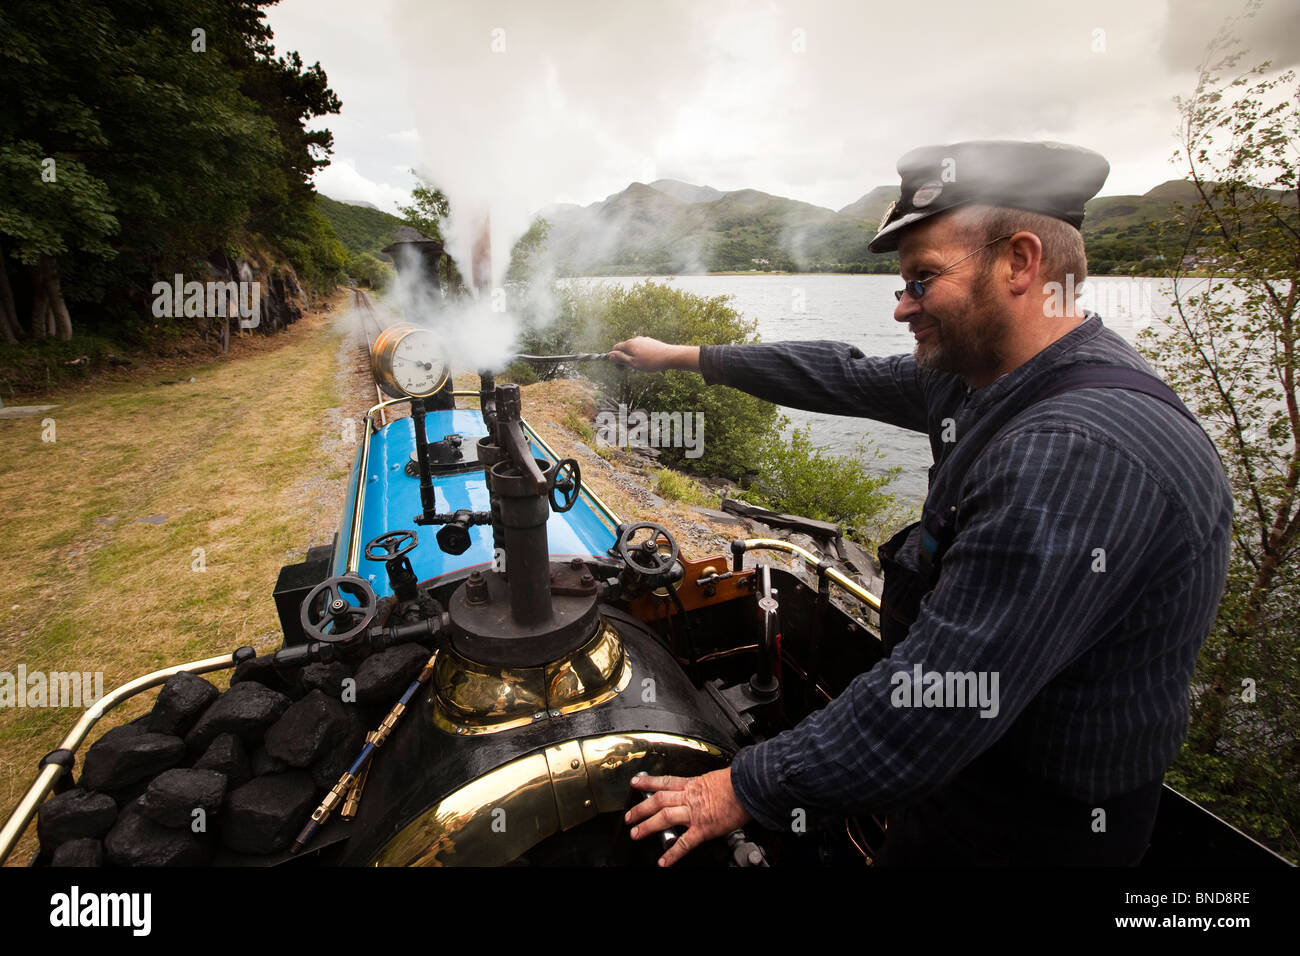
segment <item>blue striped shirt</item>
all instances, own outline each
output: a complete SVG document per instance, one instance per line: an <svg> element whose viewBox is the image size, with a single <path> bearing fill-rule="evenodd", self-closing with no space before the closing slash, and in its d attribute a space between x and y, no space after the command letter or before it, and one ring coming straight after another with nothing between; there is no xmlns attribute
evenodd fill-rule
<svg viewBox="0 0 1300 956"><path fill-rule="evenodd" d="M1121 389L1087 389L1054 396L1020 414L992 440L963 479L955 538L906 641L822 709L773 739L739 751L732 765L732 782L744 808L767 827L786 828L795 809L836 813L893 810L934 793L995 744L1014 774L1031 786L1077 800L1102 800L1161 778L1185 736L1193 662L1211 627L1226 575L1233 501L1221 464L1205 434L1173 408L1146 394ZM937 462L971 425L1038 374L1094 362L1152 370L1132 348L1092 315L1018 369L975 391L956 375L920 369L912 356L868 357L848 344L827 341L703 347L700 368L707 382L725 384L789 407L871 418L928 434ZM913 706L900 674L913 674L927 672L997 676L996 716L972 706ZM915 543L899 557L916 567Z"/></svg>

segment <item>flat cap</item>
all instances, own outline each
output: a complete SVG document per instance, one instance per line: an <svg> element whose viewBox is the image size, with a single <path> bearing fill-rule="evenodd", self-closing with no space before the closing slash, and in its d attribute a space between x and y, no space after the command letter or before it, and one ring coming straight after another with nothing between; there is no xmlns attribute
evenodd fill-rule
<svg viewBox="0 0 1300 956"><path fill-rule="evenodd" d="M897 163L902 182L900 198L888 208L868 249L874 253L897 250L901 232L927 218L960 205L977 203L1028 210L1061 219L1079 229L1084 218L1084 204L1100 190L1111 168L1103 156L1086 148L1058 143L984 140L920 147L907 152Z"/></svg>

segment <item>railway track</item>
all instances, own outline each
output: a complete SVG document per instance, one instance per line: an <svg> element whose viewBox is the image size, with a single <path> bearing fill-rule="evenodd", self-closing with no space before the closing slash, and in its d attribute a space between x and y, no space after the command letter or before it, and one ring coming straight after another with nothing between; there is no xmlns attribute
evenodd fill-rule
<svg viewBox="0 0 1300 956"><path fill-rule="evenodd" d="M364 342L364 367L369 371L371 364L371 355L376 341L383 330L378 314L366 293L358 289L354 289L354 311L360 319L362 335ZM377 403L381 404L389 399L376 383L374 387L377 397ZM381 425L387 425L387 418L384 410L379 411Z"/></svg>

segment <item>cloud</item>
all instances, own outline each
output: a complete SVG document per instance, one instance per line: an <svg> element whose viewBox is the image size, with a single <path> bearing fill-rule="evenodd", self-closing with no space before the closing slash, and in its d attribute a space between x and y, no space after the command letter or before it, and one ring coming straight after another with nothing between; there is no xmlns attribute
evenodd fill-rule
<svg viewBox="0 0 1300 956"><path fill-rule="evenodd" d="M1173 69L1194 70L1201 64L1207 44L1217 29L1231 18L1235 21L1232 31L1249 54L1239 66L1247 69L1268 59L1274 69L1283 69L1300 64L1300 7L1291 0L1276 0L1263 4L1253 17L1240 16L1248 9L1246 2L1226 4L1219 0L1171 0L1168 5L1165 29L1159 52L1164 63Z"/></svg>
<svg viewBox="0 0 1300 956"><path fill-rule="evenodd" d="M388 183L376 183L359 172L352 158L335 156L331 165L316 174L315 182L318 192L339 200L365 200L385 211L396 213L398 204L407 204L410 199L410 188L394 186Z"/></svg>
<svg viewBox="0 0 1300 956"><path fill-rule="evenodd" d="M651 5L572 0L377 0L360 7L342 0L287 0L267 12L282 41L281 22L309 61L319 57L345 103L346 116L330 119L340 154L354 161L352 193L391 209L392 169L417 166L449 195L456 216L448 237L462 258L490 210L497 274L535 211L553 202L591 203L638 181L675 178L724 190L754 188L837 209L878 185L896 182L895 160L913 146L978 138L1053 139L1097 148L1113 163L1104 194L1139 193L1181 173L1169 163L1177 117L1172 98L1190 93L1201 50L1236 3L1200 0L1165 5L1106 0L1050 8L1034 0L879 5L850 0L659 2ZM1270 0L1242 35L1255 54L1293 61L1300 38L1297 5Z"/></svg>

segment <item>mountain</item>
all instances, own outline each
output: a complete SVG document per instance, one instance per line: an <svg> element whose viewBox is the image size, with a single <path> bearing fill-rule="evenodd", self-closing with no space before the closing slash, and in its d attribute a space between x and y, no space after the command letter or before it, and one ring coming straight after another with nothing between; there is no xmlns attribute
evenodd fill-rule
<svg viewBox="0 0 1300 956"><path fill-rule="evenodd" d="M854 202L840 209L839 213L868 221L874 225L878 224L889 204L898 199L900 195L900 186L878 186Z"/></svg>
<svg viewBox="0 0 1300 956"><path fill-rule="evenodd" d="M659 190L685 203L708 202L721 198L724 194L720 191L708 186L698 186L670 179L661 179L650 183L650 187Z"/></svg>
<svg viewBox="0 0 1300 956"><path fill-rule="evenodd" d="M1199 201L1199 194L1195 185L1189 180L1170 180L1146 192L1142 198L1167 202L1181 202L1188 205Z"/></svg>
<svg viewBox="0 0 1300 956"><path fill-rule="evenodd" d="M340 201L348 205L356 206L376 210L379 208L372 203L363 200L353 199L345 199Z"/></svg>
<svg viewBox="0 0 1300 956"><path fill-rule="evenodd" d="M873 264L883 271L893 271L894 256L871 256L865 249L876 225L829 209L751 189L726 192L671 180L659 180L650 184L636 183L589 206L551 206L546 211L551 228L546 247L551 265L562 275L683 273L739 270L832 271L868 271Z"/></svg>
<svg viewBox="0 0 1300 956"><path fill-rule="evenodd" d="M897 255L872 255L866 248L888 204L898 198L899 186L878 186L837 211L751 189L724 191L663 178L649 184L638 182L589 206L555 205L542 211L551 228L541 256L558 275L663 274L730 271L897 272ZM1173 179L1141 195L1101 196L1086 203L1083 231L1093 274L1158 269L1168 256L1178 254L1175 237L1156 238L1147 226L1169 218L1177 201L1189 205L1197 199L1192 183Z"/></svg>
<svg viewBox="0 0 1300 956"><path fill-rule="evenodd" d="M1191 184L1181 181L1169 181L1140 196L1128 195L1096 197L1086 203L1083 230L1085 238L1102 234L1112 234L1149 222L1167 218L1175 201L1189 202L1196 201L1187 196L1184 186L1193 188Z"/></svg>

